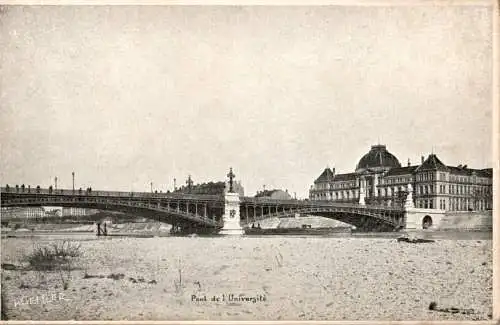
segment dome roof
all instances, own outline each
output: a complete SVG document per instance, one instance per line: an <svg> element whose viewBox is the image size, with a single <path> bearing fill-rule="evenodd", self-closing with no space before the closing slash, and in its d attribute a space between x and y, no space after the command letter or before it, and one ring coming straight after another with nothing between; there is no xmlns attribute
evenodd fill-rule
<svg viewBox="0 0 500 325"><path fill-rule="evenodd" d="M389 152L387 150L385 145L373 145L370 151L361 158L356 167L356 171L362 170L370 168L386 168L401 167L401 165L396 157Z"/></svg>

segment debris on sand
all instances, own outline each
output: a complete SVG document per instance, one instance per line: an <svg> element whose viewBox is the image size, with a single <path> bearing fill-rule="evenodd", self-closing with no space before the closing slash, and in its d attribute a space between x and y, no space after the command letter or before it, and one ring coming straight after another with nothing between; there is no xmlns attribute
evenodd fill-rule
<svg viewBox="0 0 500 325"><path fill-rule="evenodd" d="M103 275L93 275L86 273L85 273L83 277L83 279L99 278L105 278L105 276Z"/></svg>
<svg viewBox="0 0 500 325"><path fill-rule="evenodd" d="M396 239L398 240L396 241L400 242L417 243L432 243L436 241L429 239L414 238L404 237L400 237Z"/></svg>
<svg viewBox="0 0 500 325"><path fill-rule="evenodd" d="M1 266L2 269L5 270L16 270L17 268L18 267L13 264L6 263L2 263Z"/></svg>
<svg viewBox="0 0 500 325"><path fill-rule="evenodd" d="M125 276L125 275L121 273L118 273L116 274L113 273L109 275L106 277L112 279L116 280L120 280L124 278Z"/></svg>
<svg viewBox="0 0 500 325"><path fill-rule="evenodd" d="M468 315L473 314L475 313L474 309L466 309L453 307L447 308L438 308L436 302L431 302L429 306L429 310L456 314L458 313Z"/></svg>

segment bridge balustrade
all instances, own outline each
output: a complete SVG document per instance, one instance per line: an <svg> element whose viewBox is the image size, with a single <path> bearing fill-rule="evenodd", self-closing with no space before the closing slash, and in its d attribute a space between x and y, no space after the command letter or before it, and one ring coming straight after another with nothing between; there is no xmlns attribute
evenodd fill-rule
<svg viewBox="0 0 500 325"><path fill-rule="evenodd" d="M0 189L2 193L15 193L20 195L25 194L59 195L66 196L76 196L99 197L118 197L135 198L170 199L193 200L200 200L200 199L212 201L217 200L222 200L223 196L219 195L206 195L202 194L198 195L194 194L174 193L160 193L138 192L108 191L91 190L90 192L85 190L80 191L75 189L74 191L71 189L53 189L37 188L36 192L28 193L30 192L17 192L11 188L1 187Z"/></svg>

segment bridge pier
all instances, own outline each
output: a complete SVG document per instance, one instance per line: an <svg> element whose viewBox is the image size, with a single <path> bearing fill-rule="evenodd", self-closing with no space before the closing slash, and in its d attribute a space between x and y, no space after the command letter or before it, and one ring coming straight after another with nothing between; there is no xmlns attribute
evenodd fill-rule
<svg viewBox="0 0 500 325"><path fill-rule="evenodd" d="M414 206L412 194L413 194L413 190L411 184L407 185L408 194L405 203L405 207L404 218L405 222L404 227L405 230L420 230L427 229L435 227L440 224L443 217L445 213L445 210L436 209L432 209L416 208Z"/></svg>
<svg viewBox="0 0 500 325"><path fill-rule="evenodd" d="M238 193L227 192L225 195L225 209L223 217L223 227L220 233L224 235L240 235L244 234L244 231L240 224L240 201Z"/></svg>
<svg viewBox="0 0 500 325"><path fill-rule="evenodd" d="M405 230L419 230L430 229L434 228L440 224L445 214L445 210L434 209L412 208L406 208L405 211Z"/></svg>

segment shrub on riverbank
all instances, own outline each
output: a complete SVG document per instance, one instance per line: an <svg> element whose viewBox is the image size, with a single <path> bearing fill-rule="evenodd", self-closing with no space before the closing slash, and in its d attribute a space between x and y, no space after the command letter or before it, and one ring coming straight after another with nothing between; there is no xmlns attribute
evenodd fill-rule
<svg viewBox="0 0 500 325"><path fill-rule="evenodd" d="M41 271L53 271L59 269L64 266L70 266L72 258L80 257L81 255L80 245L72 243L68 241L64 241L59 243L55 243L50 246L38 246L34 248L33 252L28 255L26 259L32 270Z"/></svg>
<svg viewBox="0 0 500 325"><path fill-rule="evenodd" d="M61 241L48 246L36 246L32 252L25 257L30 269L34 271L38 272L40 280L44 278L43 273L46 272L54 271L58 273L63 287L65 291L69 286L69 282L71 278L71 272L73 268L74 259L80 257L82 254L80 244L73 243L69 241Z"/></svg>

